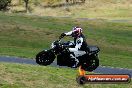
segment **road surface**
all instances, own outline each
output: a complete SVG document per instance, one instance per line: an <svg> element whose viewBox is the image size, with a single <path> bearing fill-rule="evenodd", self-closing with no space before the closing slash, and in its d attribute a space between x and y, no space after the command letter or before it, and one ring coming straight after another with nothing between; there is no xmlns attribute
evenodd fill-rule
<svg viewBox="0 0 132 88"><path fill-rule="evenodd" d="M119 68L107 67L103 66L99 66L96 70L92 71L96 73L109 74L129 74L132 78L132 69ZM36 60L31 59L27 59L15 57L8 57L0 56L0 62L16 63L23 64L27 64L36 65L38 64L34 61ZM58 67L59 67L56 62L55 60L51 65L51 66Z"/></svg>

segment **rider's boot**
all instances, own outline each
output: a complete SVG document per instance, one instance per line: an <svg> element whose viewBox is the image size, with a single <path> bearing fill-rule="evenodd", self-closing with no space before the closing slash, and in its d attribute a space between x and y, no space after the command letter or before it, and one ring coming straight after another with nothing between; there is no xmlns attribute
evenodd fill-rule
<svg viewBox="0 0 132 88"><path fill-rule="evenodd" d="M74 58L76 63L71 67L76 68L79 62L79 60L72 54L70 54L71 58Z"/></svg>

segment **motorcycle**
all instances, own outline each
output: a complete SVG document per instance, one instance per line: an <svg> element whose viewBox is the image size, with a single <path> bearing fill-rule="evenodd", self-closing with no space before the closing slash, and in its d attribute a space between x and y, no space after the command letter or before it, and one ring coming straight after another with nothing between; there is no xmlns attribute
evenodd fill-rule
<svg viewBox="0 0 132 88"><path fill-rule="evenodd" d="M44 50L40 52L36 55L36 62L37 64L46 66L52 64L55 59L57 56L57 65L62 66L67 66L72 68L72 66L76 64L76 63L75 59L70 56L70 54L73 52L70 52L68 48L74 47L74 43L70 41L66 42L62 42L62 39L59 39L55 41L51 44L51 49L45 50ZM96 69L99 65L98 51L99 53L100 49L96 46L87 46L86 50L84 51L78 51L80 52L76 54L79 56L75 57L78 59L79 63L77 64L76 68L80 66L86 71L92 71Z"/></svg>

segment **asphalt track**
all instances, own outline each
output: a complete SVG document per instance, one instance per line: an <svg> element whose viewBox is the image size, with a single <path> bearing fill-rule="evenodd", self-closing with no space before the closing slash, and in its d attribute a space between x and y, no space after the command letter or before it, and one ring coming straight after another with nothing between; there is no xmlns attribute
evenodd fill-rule
<svg viewBox="0 0 132 88"><path fill-rule="evenodd" d="M107 67L103 66L99 66L96 70L92 71L96 73L107 74L129 74L132 78L132 69L119 68ZM38 64L34 61L36 60L31 59L27 59L15 57L9 57L5 56L7 57L1 56L0 57L0 62L16 63L23 64L27 64L36 65ZM57 65L56 61L55 61L50 65L56 67L61 67ZM65 66L60 66L63 67L67 67Z"/></svg>

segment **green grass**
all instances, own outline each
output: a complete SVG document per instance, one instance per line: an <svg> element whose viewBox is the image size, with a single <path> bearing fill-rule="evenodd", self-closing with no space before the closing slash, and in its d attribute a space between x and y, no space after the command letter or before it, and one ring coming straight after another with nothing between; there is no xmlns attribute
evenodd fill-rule
<svg viewBox="0 0 132 88"><path fill-rule="evenodd" d="M60 68L52 67L46 66L48 67L42 66L37 66L22 64L14 64L4 63L0 63L0 88L132 88L132 82L128 84L90 84L80 85L76 83L76 81L77 71L69 68Z"/></svg>
<svg viewBox="0 0 132 88"><path fill-rule="evenodd" d="M42 50L46 48L46 49L50 47L50 45L53 41L57 39L62 32L66 32L71 30L73 26L78 25L82 26L84 30L83 31L87 38L87 43L91 45L95 45L99 46L101 50L99 54L100 60L100 65L116 67L128 68L132 68L132 59L131 61L132 53L132 40L131 42L132 34L132 23L131 21L127 22L113 22L109 20L82 20L71 18L63 18L43 17L28 16L24 15L12 14L9 15L5 13L0 13L0 55L17 56L19 57L34 58L37 53Z"/></svg>
<svg viewBox="0 0 132 88"><path fill-rule="evenodd" d="M30 8L32 9L30 14L32 14L42 16L68 16L78 18L93 18L110 19L132 19L132 4L131 0L86 0L86 2L85 3L81 3L75 4L70 3L70 6L66 6L65 3L65 0L60 0L61 2L56 3L51 6L47 7L46 1L44 0L31 0L29 4ZM18 13L24 10L25 10L24 5L20 5L16 3L16 5L11 7L10 12L18 12ZM57 4L58 6L58 7L54 8L50 8L53 6L56 6ZM65 5L61 6L58 5L64 4ZM12 1L15 2L15 1L16 0ZM81 0L76 0L79 1Z"/></svg>

